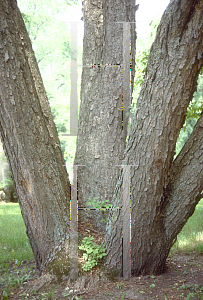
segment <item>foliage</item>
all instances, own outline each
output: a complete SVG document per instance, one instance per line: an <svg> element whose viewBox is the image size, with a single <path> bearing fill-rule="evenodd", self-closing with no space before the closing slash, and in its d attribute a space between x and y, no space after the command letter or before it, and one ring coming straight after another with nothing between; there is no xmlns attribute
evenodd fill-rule
<svg viewBox="0 0 203 300"><path fill-rule="evenodd" d="M83 238L81 245L80 244L79 249L85 252L85 256L87 260L86 264L82 267L85 271L87 271L91 269L98 264L98 261L102 259L102 258L108 254L106 254L105 243L102 247L100 246L95 244L93 241L94 238L90 235L87 237Z"/></svg>
<svg viewBox="0 0 203 300"><path fill-rule="evenodd" d="M134 114L135 111L136 101L139 95L144 79L144 77L147 65L150 52L150 48L152 43L154 40L156 33L157 28L160 22L160 19L155 19L150 22L149 25L151 29L149 41L148 43L144 43L144 41L138 39L137 42L137 48L140 49L136 55L136 59L135 64L136 64L135 69L135 75L133 93L133 98L135 99L132 104L132 109L133 107L132 113Z"/></svg>
<svg viewBox="0 0 203 300"><path fill-rule="evenodd" d="M42 0L19 0L18 3L28 31L43 80L53 116L57 129L65 161L71 164L73 163L75 150L76 137L62 137L62 133L68 133L70 126L70 120L69 116L70 106L69 102L70 90L70 64L71 60L70 33L70 25L61 21L61 15L70 10L70 5L78 3L78 1L72 0L58 0L54 1ZM78 46L78 59L81 60L82 54L82 48ZM80 80L78 80L78 90L80 85ZM71 139L71 143L67 142Z"/></svg>
<svg viewBox="0 0 203 300"><path fill-rule="evenodd" d="M89 205L94 207L95 208L102 208L107 209L111 207L111 203L110 205L109 200L104 200L98 201L98 199L97 201L98 197L94 197L96 198L91 199L93 200L89 199L86 204L89 206ZM84 198L86 198L85 196Z"/></svg>
<svg viewBox="0 0 203 300"><path fill-rule="evenodd" d="M92 206L94 208L98 208L107 210L107 209L111 208L111 205L108 200L104 200L98 201L98 199L97 201L98 197L94 197L96 198L91 199L93 200L89 199L86 204L88 206ZM107 223L107 218L106 216L104 220L102 217L101 222L102 223L104 222ZM84 198L86 198L85 196Z"/></svg>
<svg viewBox="0 0 203 300"><path fill-rule="evenodd" d="M119 282L117 284L117 288L120 289L122 289L122 287L125 287L125 283Z"/></svg>
<svg viewBox="0 0 203 300"><path fill-rule="evenodd" d="M198 79L198 83L197 90L194 94L193 98L188 107L187 111L186 122L191 119L197 120L200 116L202 111L203 111L203 75L200 75ZM186 126L186 124L183 125L185 126L184 129Z"/></svg>
<svg viewBox="0 0 203 300"><path fill-rule="evenodd" d="M139 95L144 79L144 77L147 65L150 52L150 50L151 49L147 48L142 50L137 54L136 59L135 77L134 82L134 92L133 94L135 99L137 99Z"/></svg>
<svg viewBox="0 0 203 300"><path fill-rule="evenodd" d="M3 179L0 183L0 190L4 188L5 187L9 187L13 185L13 183L12 178L6 178L3 182Z"/></svg>
<svg viewBox="0 0 203 300"><path fill-rule="evenodd" d="M200 74L197 83L198 83L196 92L194 93L193 98L189 105L187 109L187 112L185 122L180 132L176 145L176 156L177 156L192 132L195 125L201 114L203 110L203 75Z"/></svg>
<svg viewBox="0 0 203 300"><path fill-rule="evenodd" d="M6 178L0 182L0 190L2 190L3 189L6 193L6 195L8 191L9 193L11 202L17 202L17 197L16 192L15 190L13 181L11 177L8 177ZM10 171L9 172L10 174Z"/></svg>

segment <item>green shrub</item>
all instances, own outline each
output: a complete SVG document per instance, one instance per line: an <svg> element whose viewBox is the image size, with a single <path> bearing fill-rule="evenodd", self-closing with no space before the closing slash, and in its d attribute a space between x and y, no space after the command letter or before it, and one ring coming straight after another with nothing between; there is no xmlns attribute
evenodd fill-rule
<svg viewBox="0 0 203 300"><path fill-rule="evenodd" d="M86 264L81 268L86 271L87 271L91 269L99 263L97 262L103 258L103 257L107 255L106 252L105 243L102 247L100 246L95 244L93 241L94 238L90 235L87 237L83 238L81 245L80 244L79 249L83 251L87 260Z"/></svg>

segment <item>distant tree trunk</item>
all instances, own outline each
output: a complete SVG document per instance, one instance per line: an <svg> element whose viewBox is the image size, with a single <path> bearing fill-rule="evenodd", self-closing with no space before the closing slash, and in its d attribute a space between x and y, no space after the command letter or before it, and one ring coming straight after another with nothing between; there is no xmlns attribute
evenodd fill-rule
<svg viewBox="0 0 203 300"><path fill-rule="evenodd" d="M199 119L191 135L177 158L173 161L176 143L181 128L184 123L187 107L196 89L198 75L203 65L203 17L203 0L180 0L178 1L171 1L164 14L158 27L156 37L151 49L148 63L143 84L137 103L137 109L133 120L123 161L123 165L136 165L131 168L132 225L131 254L132 261L131 266L133 275L146 274L159 274L163 272L168 254L175 238L194 211L196 205L200 199L200 195L203 189L203 114ZM107 253L107 263L121 271L122 267L122 212L112 211L109 216L106 233ZM117 207L122 205L122 171L114 194L112 205Z"/></svg>
<svg viewBox="0 0 203 300"><path fill-rule="evenodd" d="M0 58L1 62L0 67L0 134L6 156L9 163L27 233L32 248L36 263L38 269L42 270L56 250L60 250L60 246L68 246L69 234L69 210L70 188L68 175L65 168L59 141L51 112L41 77L31 45L22 17L15 0L5 0L0 2Z"/></svg>
<svg viewBox="0 0 203 300"><path fill-rule="evenodd" d="M122 103L122 69L121 64L123 64L123 24L113 22L135 22L135 10L134 5L135 1L130 0L120 1L97 1L83 0L84 26L83 57L83 66L81 90L81 99L78 132L76 152L74 164L87 166L78 168L78 177L79 207L86 207L87 200L98 196L98 201L107 200L112 201L113 189L116 183L119 171L119 167L114 165L121 164L126 143L127 131L122 131L122 113L121 109ZM101 224L101 219L108 215L108 213L91 211L79 211L79 221L83 220L90 223L96 228L105 230L106 223ZM131 30L132 72L132 85L133 87L135 59L135 24L131 23ZM124 115L125 121L127 125L128 120L128 116Z"/></svg>

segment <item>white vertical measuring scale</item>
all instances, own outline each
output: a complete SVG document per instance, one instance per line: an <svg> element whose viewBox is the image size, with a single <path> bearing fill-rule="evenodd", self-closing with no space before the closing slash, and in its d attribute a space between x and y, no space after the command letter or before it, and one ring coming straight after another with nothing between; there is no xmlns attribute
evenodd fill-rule
<svg viewBox="0 0 203 300"><path fill-rule="evenodd" d="M77 210L78 212L77 205L77 165L73 165L73 181L71 185L71 215L70 234L70 275L71 279L76 280L78 277L78 235L77 216Z"/></svg>
<svg viewBox="0 0 203 300"><path fill-rule="evenodd" d="M78 72L77 67L78 69L77 58L77 48L78 28L78 24L80 24L83 22L79 21L74 22L69 22L71 25L71 70L70 74L71 84L70 107L70 134L62 134L62 136L77 136L78 130L78 103L77 86Z"/></svg>
<svg viewBox="0 0 203 300"><path fill-rule="evenodd" d="M77 168L80 166L85 166L83 165L74 165L73 168L73 181L71 185L71 217L70 236L70 275L71 279L76 280L78 277L78 228L77 217L78 213L77 196Z"/></svg>
<svg viewBox="0 0 203 300"><path fill-rule="evenodd" d="M124 165L123 174L123 276L126 280L127 279L131 277L131 265L130 244L130 166L128 165Z"/></svg>
<svg viewBox="0 0 203 300"><path fill-rule="evenodd" d="M123 73L123 132L124 138L127 134L128 120L128 115L130 111L131 100L130 87L131 80L130 71L130 23L128 22L122 22L123 24L123 67L122 65Z"/></svg>

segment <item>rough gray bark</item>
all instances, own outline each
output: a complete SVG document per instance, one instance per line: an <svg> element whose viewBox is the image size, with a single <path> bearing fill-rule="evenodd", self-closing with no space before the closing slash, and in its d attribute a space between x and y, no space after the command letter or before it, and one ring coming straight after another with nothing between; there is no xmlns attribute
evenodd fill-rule
<svg viewBox="0 0 203 300"><path fill-rule="evenodd" d="M121 163L126 142L126 136L127 132L122 131L122 111L118 109L122 106L122 70L121 65L123 61L123 23L113 23L127 21L135 22L135 14L134 1L128 0L95 1L85 0L83 6L85 31L83 45L83 66L81 90L81 99L76 152L74 164L87 166L78 168L78 177L79 207L86 207L86 199L97 197L99 201L106 200L112 201L113 189L116 183L119 167L114 165ZM79 221L83 220L90 223L96 228L105 230L106 224L100 223L102 218L108 214L106 212L84 211L79 211ZM135 25L131 24L131 31L132 57L132 85L133 87L135 56ZM124 116L127 122L129 117ZM104 67L105 63L109 65Z"/></svg>
<svg viewBox="0 0 203 300"><path fill-rule="evenodd" d="M167 209L167 216L165 222L166 231L168 236L168 240L173 240L177 235L180 231L188 219L193 213L196 205L203 196L201 193L203 190L203 113L202 113L194 129L187 142L184 146L181 152L177 157L173 163L172 167L169 174L170 182L167 188L167 195L168 200Z"/></svg>
<svg viewBox="0 0 203 300"><path fill-rule="evenodd" d="M124 157L123 164L137 165L131 168L131 195L132 211L131 218L132 222L131 227L132 232L131 241L132 275L148 274L161 274L164 270L165 262L174 239L180 231L193 212L203 188L203 165L202 144L203 138L202 115L192 134L177 158L173 161L175 147L177 139L185 118L186 110L196 88L198 75L203 64L203 21L202 17L203 11L203 2L199 0L173 0L169 5L164 13L157 31L156 37L151 49L148 63L142 88L137 103L137 109L133 119L130 133ZM105 240L107 244L107 264L122 270L122 212L112 211L109 217ZM113 198L113 206L122 206L122 171Z"/></svg>
<svg viewBox="0 0 203 300"><path fill-rule="evenodd" d="M70 188L68 175L64 166L64 162L57 133L41 77L26 29L19 10L15 1L5 0L0 2L0 114L0 135L4 150L10 167L27 233L32 248L36 263L38 269L42 269L57 249L59 250L60 246L68 245L69 235L69 210Z"/></svg>

